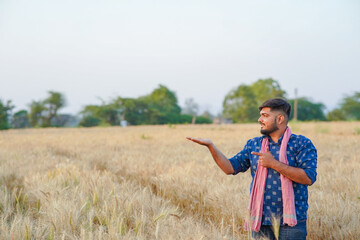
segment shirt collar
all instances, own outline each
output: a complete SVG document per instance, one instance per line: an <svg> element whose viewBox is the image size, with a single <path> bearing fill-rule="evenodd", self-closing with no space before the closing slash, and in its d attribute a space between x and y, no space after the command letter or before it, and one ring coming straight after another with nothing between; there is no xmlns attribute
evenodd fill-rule
<svg viewBox="0 0 360 240"><path fill-rule="evenodd" d="M285 131L284 133L279 139L277 143L276 143L272 140L270 136L266 135L261 136L264 137L262 138L267 137L269 141L269 143L277 145L281 145L283 137L284 137Z"/></svg>

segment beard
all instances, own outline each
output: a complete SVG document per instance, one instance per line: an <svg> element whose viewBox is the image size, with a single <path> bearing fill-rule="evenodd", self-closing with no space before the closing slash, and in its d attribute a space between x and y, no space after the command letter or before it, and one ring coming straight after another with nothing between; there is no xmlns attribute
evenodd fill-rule
<svg viewBox="0 0 360 240"><path fill-rule="evenodd" d="M261 134L268 135L269 135L280 128L278 128L276 122L276 118L275 118L273 123L272 124L269 128L270 129L262 129L260 130Z"/></svg>

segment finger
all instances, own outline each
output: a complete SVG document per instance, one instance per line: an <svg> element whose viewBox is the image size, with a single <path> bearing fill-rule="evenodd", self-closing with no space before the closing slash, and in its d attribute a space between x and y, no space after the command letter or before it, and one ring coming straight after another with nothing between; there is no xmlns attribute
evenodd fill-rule
<svg viewBox="0 0 360 240"><path fill-rule="evenodd" d="M201 141L201 139L192 138L188 137L190 138L187 137L187 139L196 143L200 144L204 143Z"/></svg>
<svg viewBox="0 0 360 240"><path fill-rule="evenodd" d="M202 140L199 138L185 137L189 140L196 141Z"/></svg>
<svg viewBox="0 0 360 240"><path fill-rule="evenodd" d="M259 156L262 156L264 154L256 152L251 152L251 154Z"/></svg>
<svg viewBox="0 0 360 240"><path fill-rule="evenodd" d="M267 145L266 149L266 152L269 152L269 147Z"/></svg>
<svg viewBox="0 0 360 240"><path fill-rule="evenodd" d="M194 138L188 137L186 137L187 139L193 142L198 143L199 143L199 140Z"/></svg>

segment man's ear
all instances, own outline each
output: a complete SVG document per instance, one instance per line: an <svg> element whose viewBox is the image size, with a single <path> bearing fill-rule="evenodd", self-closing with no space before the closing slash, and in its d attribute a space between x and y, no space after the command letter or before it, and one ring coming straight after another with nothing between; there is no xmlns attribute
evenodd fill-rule
<svg viewBox="0 0 360 240"><path fill-rule="evenodd" d="M278 120L279 124L283 124L281 123L285 122L285 116L282 114L280 114L276 117L278 117Z"/></svg>

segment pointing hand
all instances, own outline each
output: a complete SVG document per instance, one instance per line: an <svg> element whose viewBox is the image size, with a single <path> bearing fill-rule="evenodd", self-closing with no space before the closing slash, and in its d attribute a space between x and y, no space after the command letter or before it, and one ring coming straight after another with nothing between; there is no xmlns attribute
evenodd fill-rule
<svg viewBox="0 0 360 240"><path fill-rule="evenodd" d="M267 147L265 153L255 152L251 152L251 154L259 156L259 162L261 166L268 168L272 168L272 167L276 160L275 159Z"/></svg>

